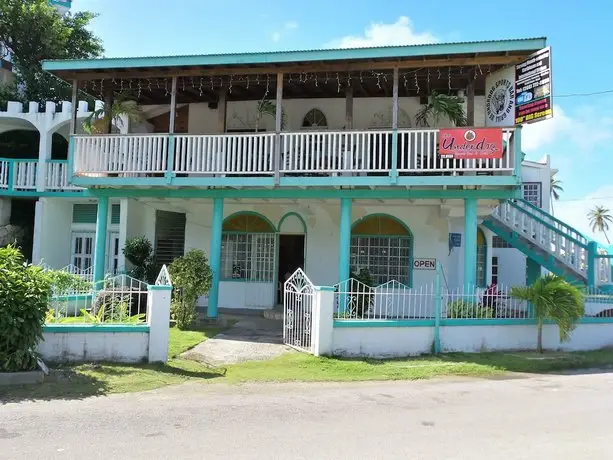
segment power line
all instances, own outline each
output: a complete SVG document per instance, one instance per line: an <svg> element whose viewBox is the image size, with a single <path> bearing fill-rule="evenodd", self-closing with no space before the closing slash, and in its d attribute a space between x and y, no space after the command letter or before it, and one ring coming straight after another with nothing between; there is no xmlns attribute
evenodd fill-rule
<svg viewBox="0 0 613 460"><path fill-rule="evenodd" d="M560 98L579 97L586 97L598 95L607 94L613 93L613 89L609 90L605 90L596 92L582 93L572 93L559 95L555 95L552 97L556 98Z"/></svg>

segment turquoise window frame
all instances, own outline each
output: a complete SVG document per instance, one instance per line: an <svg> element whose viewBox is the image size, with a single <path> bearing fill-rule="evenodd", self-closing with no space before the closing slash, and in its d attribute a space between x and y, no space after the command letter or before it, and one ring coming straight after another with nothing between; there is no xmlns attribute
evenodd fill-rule
<svg viewBox="0 0 613 460"><path fill-rule="evenodd" d="M407 225L400 219L392 215L385 213L372 213L374 214L369 214L355 221L352 226L351 233L350 256L350 265L352 272L355 267L351 262L354 244L354 238L395 238L409 240L409 261L407 269L408 272L407 279L395 279L400 283L404 284L412 289L413 285L413 266L415 241L413 233L408 225ZM363 222L372 218L387 218L394 221L403 227L406 231L408 235L369 234L354 234L354 228ZM390 278L387 282L392 281Z"/></svg>

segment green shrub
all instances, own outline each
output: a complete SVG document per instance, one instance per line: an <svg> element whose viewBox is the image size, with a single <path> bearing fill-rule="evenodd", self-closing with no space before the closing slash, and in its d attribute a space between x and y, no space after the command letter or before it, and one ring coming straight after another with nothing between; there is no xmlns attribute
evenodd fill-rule
<svg viewBox="0 0 613 460"><path fill-rule="evenodd" d="M123 251L125 257L133 266L129 273L130 277L150 283L154 281L156 275L155 270L153 254L153 247L150 241L145 236L137 236L126 241Z"/></svg>
<svg viewBox="0 0 613 460"><path fill-rule="evenodd" d="M447 318L454 319L488 319L494 317L493 309L482 305L475 301L470 301L462 299L452 301L447 304Z"/></svg>
<svg viewBox="0 0 613 460"><path fill-rule="evenodd" d="M209 265L208 260L203 251L194 249L189 251L182 257L175 259L168 268L172 281L174 289L171 307L171 313L179 329L187 329L192 325L196 318L196 302L199 297L208 293L211 287L212 277L212 272Z"/></svg>
<svg viewBox="0 0 613 460"><path fill-rule="evenodd" d="M73 274L60 270L47 270L47 274L50 280L52 288L52 294L55 296L62 296L77 293L84 293L92 291L92 284L78 275Z"/></svg>
<svg viewBox="0 0 613 460"><path fill-rule="evenodd" d="M36 347L42 336L43 327L51 295L51 278L41 267L26 264L23 256L19 250L11 246L0 249L0 371L14 372L32 370L37 367L37 360Z"/></svg>

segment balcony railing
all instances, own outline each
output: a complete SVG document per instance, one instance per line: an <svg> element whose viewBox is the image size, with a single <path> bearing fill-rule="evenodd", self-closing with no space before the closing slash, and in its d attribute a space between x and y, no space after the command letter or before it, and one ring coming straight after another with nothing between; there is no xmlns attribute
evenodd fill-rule
<svg viewBox="0 0 613 460"><path fill-rule="evenodd" d="M401 176L428 175L486 175L511 176L518 174L512 139L513 129L504 130L504 152L501 159L456 159L441 159L438 154L439 131L435 129L398 130L396 140L392 130L347 131L313 131L270 133L191 135L150 134L87 136L74 136L74 175L86 177L160 177L164 175L173 177L276 176L353 176L388 175L392 171Z"/></svg>
<svg viewBox="0 0 613 460"><path fill-rule="evenodd" d="M4 190L16 194L23 193L27 193L31 194L40 191L62 192L67 191L77 191L84 190L80 187L71 185L69 179L69 168L67 160L52 160L46 163L44 187L38 188L40 162L35 159L0 159L0 191Z"/></svg>

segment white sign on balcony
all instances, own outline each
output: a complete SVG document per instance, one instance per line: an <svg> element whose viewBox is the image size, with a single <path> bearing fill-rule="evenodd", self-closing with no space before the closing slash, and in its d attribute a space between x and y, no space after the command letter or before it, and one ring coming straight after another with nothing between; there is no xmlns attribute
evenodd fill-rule
<svg viewBox="0 0 613 460"><path fill-rule="evenodd" d="M485 126L506 127L515 125L515 67L512 66L493 73L487 76L486 81L485 104Z"/></svg>

